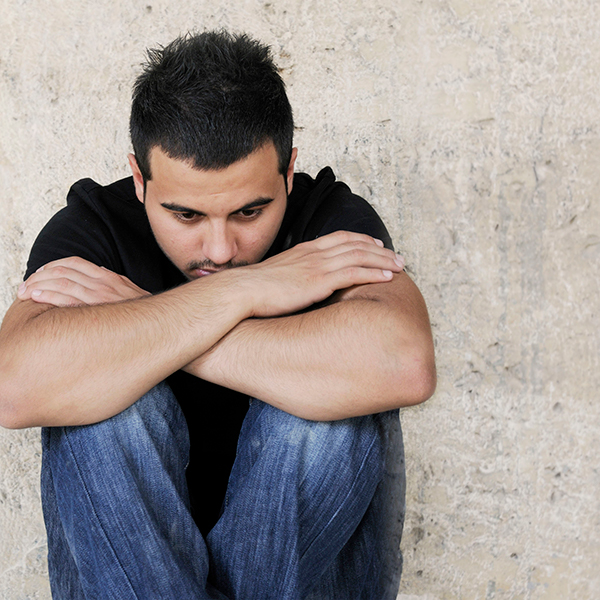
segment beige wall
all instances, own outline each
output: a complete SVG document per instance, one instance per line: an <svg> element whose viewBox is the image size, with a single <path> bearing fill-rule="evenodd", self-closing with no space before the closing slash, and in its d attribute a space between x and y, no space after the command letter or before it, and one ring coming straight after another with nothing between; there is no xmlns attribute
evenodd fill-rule
<svg viewBox="0 0 600 600"><path fill-rule="evenodd" d="M127 130L129 91L145 46L166 42L189 28L221 26L246 30L272 44L289 86L299 128L300 168L313 173L326 163L380 210L427 300L436 337L439 383L435 396L425 405L403 411L409 477L407 522L403 542L406 563L401 599L600 598L600 407L598 403L600 287L599 140L600 4L594 0L327 0L118 1L114 0L0 0L0 281L0 314L11 304L32 240L50 215L62 206L69 184L87 175L105 183L126 174ZM39 456L38 431L0 431L0 598L49 598L44 559L45 543L38 493Z"/></svg>

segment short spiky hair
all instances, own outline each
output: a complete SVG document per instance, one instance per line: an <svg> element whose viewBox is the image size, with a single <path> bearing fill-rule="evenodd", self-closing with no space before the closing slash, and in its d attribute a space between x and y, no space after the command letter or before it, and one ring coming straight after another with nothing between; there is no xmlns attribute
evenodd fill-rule
<svg viewBox="0 0 600 600"><path fill-rule="evenodd" d="M278 153L280 173L285 174L291 157L293 133L293 116L283 82L273 61L269 47L243 34L231 34L225 31L211 31L179 37L165 47L148 50L148 60L134 86L130 126L133 149L144 180L151 179L149 152L156 145L171 158L189 161L196 169L222 169L247 156L266 142L272 141Z"/></svg>

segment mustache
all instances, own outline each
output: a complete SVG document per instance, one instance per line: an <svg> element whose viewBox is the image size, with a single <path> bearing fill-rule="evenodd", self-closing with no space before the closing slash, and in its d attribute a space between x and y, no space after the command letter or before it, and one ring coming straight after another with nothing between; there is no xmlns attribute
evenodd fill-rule
<svg viewBox="0 0 600 600"><path fill-rule="evenodd" d="M187 269L190 270L222 270L246 266L250 264L248 261L228 261L227 263L219 265L210 260L206 259L207 260L193 262L188 264Z"/></svg>

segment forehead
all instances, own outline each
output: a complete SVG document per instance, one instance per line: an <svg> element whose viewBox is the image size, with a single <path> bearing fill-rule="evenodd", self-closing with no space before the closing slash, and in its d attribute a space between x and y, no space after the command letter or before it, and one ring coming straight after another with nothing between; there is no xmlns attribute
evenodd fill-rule
<svg viewBox="0 0 600 600"><path fill-rule="evenodd" d="M260 198L274 198L285 185L283 176L279 173L278 156L273 143L267 143L248 156L224 168L203 170L194 168L190 162L168 157L160 148L154 147L150 154L151 179L147 183L147 198L161 202L174 202L199 211L208 208L228 210Z"/></svg>

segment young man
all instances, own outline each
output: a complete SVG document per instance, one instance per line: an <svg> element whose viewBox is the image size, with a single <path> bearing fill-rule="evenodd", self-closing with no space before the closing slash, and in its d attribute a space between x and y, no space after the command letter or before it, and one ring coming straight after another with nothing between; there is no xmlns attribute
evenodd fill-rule
<svg viewBox="0 0 600 600"><path fill-rule="evenodd" d="M135 84L131 118L133 177L103 187L88 179L73 185L66 206L44 228L33 247L26 276L0 330L0 423L8 428L43 426L42 496L49 543L49 570L55 598L236 598L246 600L322 598L357 600L388 597L381 584L381 483L387 426L399 407L425 401L436 387L433 348L426 307L374 210L325 169L316 178L294 173L293 122L288 98L267 47L244 36L213 32L178 39L165 48L149 52L149 62Z"/></svg>

